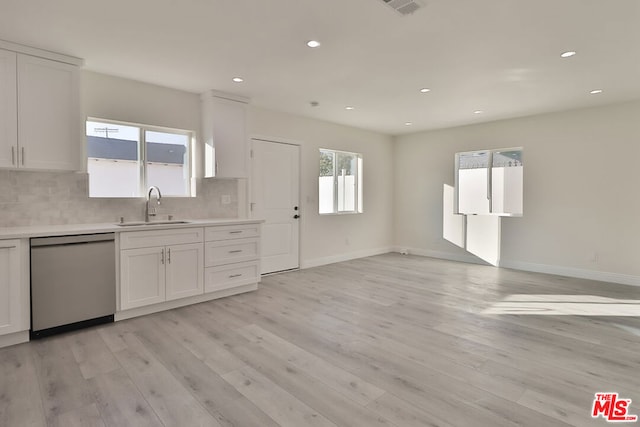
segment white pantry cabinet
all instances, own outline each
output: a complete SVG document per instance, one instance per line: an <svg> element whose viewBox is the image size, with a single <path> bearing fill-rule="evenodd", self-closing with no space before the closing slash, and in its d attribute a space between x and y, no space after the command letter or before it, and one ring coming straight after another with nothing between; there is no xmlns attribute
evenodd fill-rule
<svg viewBox="0 0 640 427"><path fill-rule="evenodd" d="M202 109L203 135L205 143L205 177L244 178L248 176L248 145L246 121L248 99L243 97L214 91L210 91L201 95Z"/></svg>
<svg viewBox="0 0 640 427"><path fill-rule="evenodd" d="M202 294L204 289L203 266L203 228L198 228L126 232L120 234L120 267L121 271L120 290L120 309L125 310Z"/></svg>
<svg viewBox="0 0 640 427"><path fill-rule="evenodd" d="M0 336L29 330L29 282L28 259L28 241L14 240L0 240Z"/></svg>
<svg viewBox="0 0 640 427"><path fill-rule="evenodd" d="M64 56L51 54L61 60L54 60L4 49L0 49L0 167L51 170L78 170L81 150L81 127L79 101L80 81L80 71L75 58L69 58L70 63L62 62Z"/></svg>

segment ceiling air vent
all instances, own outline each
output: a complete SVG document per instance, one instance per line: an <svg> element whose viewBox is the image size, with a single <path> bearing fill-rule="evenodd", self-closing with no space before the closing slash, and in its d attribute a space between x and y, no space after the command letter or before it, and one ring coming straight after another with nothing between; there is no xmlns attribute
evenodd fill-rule
<svg viewBox="0 0 640 427"><path fill-rule="evenodd" d="M381 0L402 15L410 15L423 6L422 4L415 0Z"/></svg>

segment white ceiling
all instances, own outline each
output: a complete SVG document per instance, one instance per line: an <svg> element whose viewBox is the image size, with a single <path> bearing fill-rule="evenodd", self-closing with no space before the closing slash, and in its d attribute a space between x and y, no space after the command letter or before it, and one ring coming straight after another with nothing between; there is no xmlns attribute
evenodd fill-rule
<svg viewBox="0 0 640 427"><path fill-rule="evenodd" d="M390 134L399 134L636 99L640 99L640 0L425 0L426 6L410 16L402 16L379 0L8 0L0 0L0 39L85 58L86 69L198 93L211 89L247 96L256 105ZM312 38L323 42L321 48L311 49L304 44ZM564 60L559 55L570 49L578 55ZM232 83L233 76L243 76L245 83ZM423 86L433 89L425 95L418 92ZM592 89L603 89L603 94L590 95ZM310 107L310 101L319 101L319 107Z"/></svg>

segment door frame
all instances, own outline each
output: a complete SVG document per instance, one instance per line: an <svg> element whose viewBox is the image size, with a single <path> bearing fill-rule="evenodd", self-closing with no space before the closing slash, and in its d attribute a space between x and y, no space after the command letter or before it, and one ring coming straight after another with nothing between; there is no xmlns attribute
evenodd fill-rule
<svg viewBox="0 0 640 427"><path fill-rule="evenodd" d="M298 141L286 138L267 136L263 135L251 134L249 137L249 163L246 204L245 208L247 213L247 217L253 219L252 203L254 179L253 174L253 155L254 141L259 141L294 146L298 147L298 193L298 203L300 215L298 223L298 246L297 261L298 267L290 270L301 270L302 251L302 243L303 227L306 217L302 204L302 188L303 184L302 179L302 144ZM278 272L264 274L265 276L271 274L277 274Z"/></svg>

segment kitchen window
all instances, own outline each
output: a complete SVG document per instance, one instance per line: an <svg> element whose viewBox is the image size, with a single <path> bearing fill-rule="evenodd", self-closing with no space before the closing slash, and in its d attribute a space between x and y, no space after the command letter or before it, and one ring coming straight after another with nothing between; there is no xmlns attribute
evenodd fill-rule
<svg viewBox="0 0 640 427"><path fill-rule="evenodd" d="M86 123L87 155L87 169L89 176L89 197L115 197L130 198L143 197L150 186L157 186L165 196L188 197L194 195L191 188L192 171L190 165L191 142L194 133L187 131L111 121L89 119Z"/></svg>
<svg viewBox="0 0 640 427"><path fill-rule="evenodd" d="M363 191L362 178L363 159L361 154L334 150L320 149L319 186L319 214L362 213L362 195Z"/></svg>

